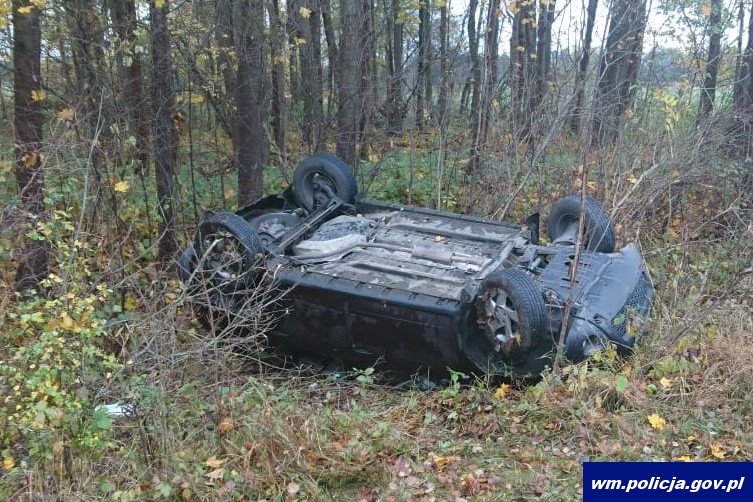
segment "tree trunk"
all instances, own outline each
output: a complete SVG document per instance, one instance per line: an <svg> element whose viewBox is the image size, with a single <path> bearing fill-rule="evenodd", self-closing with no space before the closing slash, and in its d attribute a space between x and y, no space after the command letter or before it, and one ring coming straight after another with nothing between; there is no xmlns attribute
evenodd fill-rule
<svg viewBox="0 0 753 502"><path fill-rule="evenodd" d="M598 0L589 0L587 11L587 18L582 47L575 82L574 105L571 112L570 121L570 128L576 134L580 132L581 121L581 117L583 110L583 105L585 94L585 85L590 58L592 38L598 4Z"/></svg>
<svg viewBox="0 0 753 502"><path fill-rule="evenodd" d="M312 150L319 149L322 139L323 115L323 75L321 61L321 20L318 3L314 0L299 0L295 5L295 11L288 13L294 20L297 36L296 43L299 47L300 61L300 82L303 105L302 137Z"/></svg>
<svg viewBox="0 0 753 502"><path fill-rule="evenodd" d="M714 102L717 83L717 79L720 60L721 42L721 38L723 27L721 22L722 4L721 0L711 0L711 11L709 19L709 45L703 85L700 96L698 120L701 121L707 119L712 110Z"/></svg>
<svg viewBox="0 0 753 502"><path fill-rule="evenodd" d="M263 189L263 168L267 161L268 145L264 127L268 120L267 101L267 84L265 68L265 50L264 27L265 13L263 0L235 0L233 11L235 47L238 59L236 99L237 117L236 132L234 138L235 161L238 177L238 199L240 207L261 196Z"/></svg>
<svg viewBox="0 0 753 502"><path fill-rule="evenodd" d="M215 38L218 48L217 59L224 86L224 100L218 100L217 107L221 109L222 121L225 125L224 130L232 138L234 132L231 125L237 121L234 103L234 94L237 87L235 62L232 55L235 49L233 33L233 0L216 0L216 30Z"/></svg>
<svg viewBox="0 0 753 502"><path fill-rule="evenodd" d="M388 134L397 135L402 131L405 112L402 94L403 88L403 43L404 23L401 15L400 0L391 0L391 11L389 16L388 43L388 70L389 74L387 108Z"/></svg>
<svg viewBox="0 0 753 502"><path fill-rule="evenodd" d="M431 5L431 0L423 0L419 5L419 17L418 40L417 52L418 52L416 89L416 115L415 120L416 128L420 130L423 128L424 124L427 105L431 100L431 81L430 77L431 51L431 17L430 13Z"/></svg>
<svg viewBox="0 0 753 502"><path fill-rule="evenodd" d="M169 4L166 0L159 9L155 4L155 0L150 1L150 10L152 57L152 104L154 112L152 128L155 164L155 175L159 218L158 253L160 260L164 262L173 258L179 248L175 234L176 196L176 172L178 148L178 131L173 119L175 112L175 104L170 35L166 15Z"/></svg>
<svg viewBox="0 0 753 502"><path fill-rule="evenodd" d="M747 44L742 58L739 77L735 84L733 95L733 114L729 132L727 136L730 148L739 158L744 160L750 169L750 159L753 155L753 7L752 5L749 19ZM753 180L753 175L750 171L746 177L748 191L750 191L750 184Z"/></svg>
<svg viewBox="0 0 753 502"><path fill-rule="evenodd" d="M103 47L103 29L96 0L69 0L63 4L66 10L70 34L75 78L74 91L74 105L78 110L78 116L82 118L87 127L85 138L90 143L92 167L94 175L94 181L97 186L104 173L108 154L111 153L112 139L111 127L113 115L113 99L105 93L109 92L110 83L105 81L105 69Z"/></svg>
<svg viewBox="0 0 753 502"><path fill-rule="evenodd" d="M643 35L646 23L646 0L614 0L611 11L605 53L602 59L599 80L594 101L595 111L592 140L600 144L614 142L618 135L620 120L624 112L632 107L636 82L641 60Z"/></svg>
<svg viewBox="0 0 753 502"><path fill-rule="evenodd" d="M547 92L550 81L552 26L554 19L556 0L539 0L539 20L537 26L536 59L536 87L534 104L531 111L534 112L542 102Z"/></svg>
<svg viewBox="0 0 753 502"><path fill-rule="evenodd" d="M440 7L440 22L439 31L440 45L439 49L440 67L440 85L436 113L437 122L443 127L447 124L448 114L448 106L450 78L449 59L448 51L449 41L449 19L447 2L443 2Z"/></svg>
<svg viewBox="0 0 753 502"><path fill-rule="evenodd" d="M508 73L509 84L511 91L511 126L513 134L516 139L525 138L529 133L532 119L531 114L535 91L535 81L536 67L535 60L536 48L535 7L533 0L517 0L508 7L512 12L514 9L513 23L510 44L510 69Z"/></svg>
<svg viewBox="0 0 753 502"><path fill-rule="evenodd" d="M272 0L268 5L271 33L271 61L272 83L272 126L276 148L281 160L282 165L285 166L287 161L287 149L286 136L288 120L288 105L286 95L286 76L285 67L286 63L285 48L286 36L284 23L282 19L278 0Z"/></svg>
<svg viewBox="0 0 753 502"><path fill-rule="evenodd" d="M126 131L137 139L134 158L138 163L137 170L145 176L149 163L149 122L147 116L147 101L142 87L143 75L141 56L134 49L137 43L135 30L137 26L136 12L134 0L111 0L110 6L113 28L119 39L118 64L118 73L126 109L122 111L127 123Z"/></svg>
<svg viewBox="0 0 753 502"><path fill-rule="evenodd" d="M476 27L476 13L478 5L478 0L470 0L468 6L467 29L468 33L469 53L471 64L469 77L471 82L471 93L470 116L471 122L473 122L473 118L478 112L481 84L481 70L478 53L479 47L479 40ZM479 14L479 18L483 17Z"/></svg>
<svg viewBox="0 0 753 502"><path fill-rule="evenodd" d="M41 87L41 34L40 11L27 0L13 0L12 5L13 41L13 65L15 148L15 157L14 170L22 209L29 218L28 225L33 225L35 221L42 221L44 217L43 184L43 165L40 150L43 138L44 117L42 112ZM27 238L23 252L19 257L15 281L16 289L20 291L35 287L49 272L49 255L46 241ZM32 10L26 14L19 13L19 8L28 8Z"/></svg>
<svg viewBox="0 0 753 502"><path fill-rule="evenodd" d="M361 99L360 95L362 72L363 67L360 63L362 49L359 45L360 37L357 29L352 28L362 26L362 2L340 1L340 16L342 27L338 52L337 80L338 84L338 133L336 142L338 155L349 165L354 166L357 158L357 143L360 120L359 111Z"/></svg>
<svg viewBox="0 0 753 502"><path fill-rule="evenodd" d="M483 98L479 109L472 114L471 128L472 134L472 147L467 170L469 174L477 172L480 167L480 161L485 145L492 106L492 99L497 83L498 37L499 31L499 0L490 0L487 15L487 22L484 40L484 65Z"/></svg>
<svg viewBox="0 0 753 502"><path fill-rule="evenodd" d="M377 101L376 72L376 47L374 39L374 9L372 4L373 0L361 0L362 10L361 24L359 31L361 37L358 45L363 48L359 59L361 67L359 111L359 126L357 143L359 147L359 157L363 159L368 158L370 124L374 113L374 105Z"/></svg>
<svg viewBox="0 0 753 502"><path fill-rule="evenodd" d="M327 76L328 82L328 97L327 101L328 105L327 110L329 110L335 95L336 89L335 77L338 58L337 45L332 21L330 0L319 0L322 18L323 32L324 30L328 54Z"/></svg>

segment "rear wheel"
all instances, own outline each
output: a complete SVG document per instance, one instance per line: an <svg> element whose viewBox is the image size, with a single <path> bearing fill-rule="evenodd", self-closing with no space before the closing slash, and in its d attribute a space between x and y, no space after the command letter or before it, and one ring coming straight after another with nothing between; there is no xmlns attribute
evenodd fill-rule
<svg viewBox="0 0 753 502"><path fill-rule="evenodd" d="M610 218L603 206L597 200L587 196L584 205L584 248L588 250L606 253L615 252L616 240L614 228ZM577 238L578 228L581 212L581 197L577 195L570 195L559 200L553 207L550 213L548 228L548 235L551 242L557 244L574 245Z"/></svg>
<svg viewBox="0 0 753 502"><path fill-rule="evenodd" d="M296 202L308 211L312 211L327 204L330 199L329 192L335 195L348 204L352 204L358 192L357 183L348 165L336 156L321 152L303 159L297 166L293 181L293 191Z"/></svg>

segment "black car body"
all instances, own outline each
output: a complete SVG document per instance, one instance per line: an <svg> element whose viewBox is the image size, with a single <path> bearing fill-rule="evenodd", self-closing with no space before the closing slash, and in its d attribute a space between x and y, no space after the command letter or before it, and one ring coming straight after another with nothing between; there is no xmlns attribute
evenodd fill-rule
<svg viewBox="0 0 753 502"><path fill-rule="evenodd" d="M243 317L243 292L262 275L273 278L275 286L290 291L284 296L285 311L270 332L271 341L294 350L335 357L351 365L368 365L382 359L391 369L411 372L429 368L518 377L535 376L551 363L561 331L566 302L571 303L564 348L569 360L579 361L612 344L621 352L630 351L643 328L655 294L638 250L632 244L614 252L614 231L602 206L593 200L570 195L555 205L549 221L550 245L538 245L538 225L519 226L456 214L358 198L350 169L334 156L317 153L300 164L292 189L261 199L233 213L213 213L201 224L193 244L183 252L180 269L185 282L207 282L213 292L210 305ZM584 223L577 269L574 273L579 216L583 215Z"/></svg>

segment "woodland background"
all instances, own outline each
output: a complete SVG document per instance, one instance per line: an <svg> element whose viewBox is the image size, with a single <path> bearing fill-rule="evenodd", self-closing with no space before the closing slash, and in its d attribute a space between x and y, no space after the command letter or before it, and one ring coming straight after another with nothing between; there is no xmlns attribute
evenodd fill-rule
<svg viewBox="0 0 753 502"><path fill-rule="evenodd" d="M0 498L17 500L268 499L569 499L579 497L583 460L752 460L753 440L747 418L753 411L753 309L751 305L753 149L753 6L748 0L483 0L216 0L212 1L124 0L2 0L0 8L0 304ZM233 208L286 186L298 160L319 149L336 153L354 167L362 192L372 197L514 221L547 208L560 196L580 190L605 202L622 242L636 241L646 257L658 295L650 328L632 359L620 360L608 351L592 361L548 372L537 384L521 385L477 380L464 385L454 372L447 386L426 391L393 383L371 368L338 379L311 369L271 367L227 349L195 322L173 268L177 252L189 239L206 209ZM114 419L96 406L116 402L134 406L132 416Z"/></svg>

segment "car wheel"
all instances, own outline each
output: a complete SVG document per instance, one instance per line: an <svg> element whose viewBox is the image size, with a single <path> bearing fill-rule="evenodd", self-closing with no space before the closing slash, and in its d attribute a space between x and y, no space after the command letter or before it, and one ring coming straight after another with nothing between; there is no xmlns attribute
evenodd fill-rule
<svg viewBox="0 0 753 502"><path fill-rule="evenodd" d="M480 302L482 320L487 336L497 352L502 352L511 356L522 354L539 345L547 331L548 320L546 308L541 292L524 272L517 270L505 270L488 275L482 283Z"/></svg>
<svg viewBox="0 0 753 502"><path fill-rule="evenodd" d="M302 207L309 211L314 210L326 204L329 200L328 190L347 203L353 203L358 192L356 180L347 164L337 157L328 153L320 152L303 159L297 166L293 181L293 191L296 202Z"/></svg>
<svg viewBox="0 0 753 502"><path fill-rule="evenodd" d="M200 224L194 242L198 270L196 274L206 288L212 307L229 309L258 283L258 278L265 250L256 233L245 219L235 213L223 212L209 217Z"/></svg>
<svg viewBox="0 0 753 502"><path fill-rule="evenodd" d="M616 242L614 227L605 209L597 200L587 196L585 201L584 216L584 248L588 250L606 253L614 253ZM553 207L550 213L548 228L549 240L554 243L575 245L577 236L581 205L581 199L579 195L570 195L559 200Z"/></svg>

